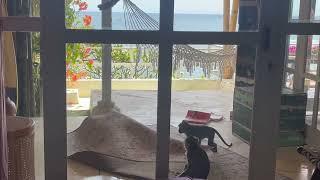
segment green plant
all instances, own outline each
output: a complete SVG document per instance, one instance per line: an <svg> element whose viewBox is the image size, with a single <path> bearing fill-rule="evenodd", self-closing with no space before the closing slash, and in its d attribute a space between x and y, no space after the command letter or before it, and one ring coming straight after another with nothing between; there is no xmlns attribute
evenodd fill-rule
<svg viewBox="0 0 320 180"><path fill-rule="evenodd" d="M66 45L66 78L72 81L76 81L79 79L88 77L88 71L91 71L94 67L95 57L98 53L96 49L92 49L92 46L85 44L73 43L75 44L70 43ZM89 29L93 27L91 27L92 17L88 15L83 15L81 18L81 11L85 11L88 7L88 3L84 0L66 0L65 5L65 16L66 28L73 29Z"/></svg>
<svg viewBox="0 0 320 180"><path fill-rule="evenodd" d="M123 49L123 45L114 45L112 51L111 56L112 54L112 61L116 63L129 63L130 61L130 54L128 50Z"/></svg>

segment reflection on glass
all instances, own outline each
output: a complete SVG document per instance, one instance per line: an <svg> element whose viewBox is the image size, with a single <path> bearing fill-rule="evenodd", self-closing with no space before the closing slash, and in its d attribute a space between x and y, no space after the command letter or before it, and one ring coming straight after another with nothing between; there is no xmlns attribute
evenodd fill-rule
<svg viewBox="0 0 320 180"><path fill-rule="evenodd" d="M291 15L290 13L291 18L290 21L295 22L310 22L319 23L320 17L319 10L320 12L320 4L318 0L303 0L301 4L301 0L291 0Z"/></svg>
<svg viewBox="0 0 320 180"><path fill-rule="evenodd" d="M296 50L297 49L296 44L297 40L296 42L296 35L290 35L288 36L289 38L288 51L287 56L288 60L287 58L287 67L290 68L294 69L295 68L295 64Z"/></svg>
<svg viewBox="0 0 320 180"><path fill-rule="evenodd" d="M306 123L309 125L311 125L312 121L313 107L314 103L315 87L316 84L315 81L308 79L306 79L305 82L305 91L307 94L307 100L306 117Z"/></svg>
<svg viewBox="0 0 320 180"><path fill-rule="evenodd" d="M316 75L317 73L317 69L319 65L319 36L315 35L309 37L312 38L312 43L311 47L309 46L307 59L306 66L306 72L309 73Z"/></svg>
<svg viewBox="0 0 320 180"><path fill-rule="evenodd" d="M3 9L5 14L9 16L14 16L31 17L39 17L40 15L40 0L31 0L17 1L17 2L13 0L5 0L1 2L6 4L4 6L4 7L8 7Z"/></svg>
<svg viewBox="0 0 320 180"><path fill-rule="evenodd" d="M320 130L320 111L318 111L318 117L317 117L317 129ZM320 95L320 92L319 95ZM320 110L320 108L319 109ZM320 97L320 96L319 97ZM319 104L320 104L320 103ZM320 106L320 105L319 105Z"/></svg>
<svg viewBox="0 0 320 180"><path fill-rule="evenodd" d="M320 20L320 1L318 0L317 0L316 4L315 13L315 19L318 23Z"/></svg>
<svg viewBox="0 0 320 180"><path fill-rule="evenodd" d="M285 87L289 89L293 89L293 86L294 74L288 73L287 71L285 78Z"/></svg>
<svg viewBox="0 0 320 180"><path fill-rule="evenodd" d="M29 179L44 180L44 135L42 111L42 94L40 66L40 54L39 37L40 33L25 33L24 35L25 39L32 38L32 41L27 41L19 42L15 49L13 45L14 42L12 38L12 33L6 32L4 36L10 46L6 46L6 53L4 77L5 84L6 110L8 133L8 143L9 179ZM33 55L29 57L29 51Z"/></svg>
<svg viewBox="0 0 320 180"><path fill-rule="evenodd" d="M301 0L291 0L291 16L292 20L298 20L299 18L300 1Z"/></svg>
<svg viewBox="0 0 320 180"><path fill-rule="evenodd" d="M298 35L290 35L289 38L288 56L287 63L287 67L290 68L294 69L296 65L295 62L297 61L301 62L302 61L306 63L305 70L306 73L308 73L316 75L317 71L318 62L319 54L319 36L317 35L310 36Z"/></svg>

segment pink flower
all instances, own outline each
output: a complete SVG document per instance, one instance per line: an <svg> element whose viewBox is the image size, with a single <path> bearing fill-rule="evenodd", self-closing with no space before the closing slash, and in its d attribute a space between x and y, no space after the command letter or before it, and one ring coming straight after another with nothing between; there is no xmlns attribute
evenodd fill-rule
<svg viewBox="0 0 320 180"><path fill-rule="evenodd" d="M289 54L295 54L296 52L296 46L294 45L290 45L289 48Z"/></svg>

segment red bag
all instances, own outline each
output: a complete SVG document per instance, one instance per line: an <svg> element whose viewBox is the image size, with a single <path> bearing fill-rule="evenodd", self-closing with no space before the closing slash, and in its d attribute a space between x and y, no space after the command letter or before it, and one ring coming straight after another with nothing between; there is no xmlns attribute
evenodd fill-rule
<svg viewBox="0 0 320 180"><path fill-rule="evenodd" d="M206 124L211 120L210 116L211 118L211 113L208 113L196 111L188 110L188 112L186 116L185 120L191 123L202 124Z"/></svg>

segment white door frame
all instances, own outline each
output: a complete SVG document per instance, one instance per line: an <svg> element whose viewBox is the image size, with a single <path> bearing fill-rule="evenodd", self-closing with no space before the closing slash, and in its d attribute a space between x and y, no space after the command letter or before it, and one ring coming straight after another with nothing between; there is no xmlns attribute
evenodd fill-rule
<svg viewBox="0 0 320 180"><path fill-rule="evenodd" d="M274 180L275 172L276 146L277 142L280 102L281 83L284 64L287 34L294 33L319 34L319 25L288 23L289 0L260 0L260 17L259 30L255 32L177 32L173 31L173 20L174 0L160 0L160 31L129 31L107 30L73 30L65 29L64 20L64 0L41 0L41 18L21 17L1 17L0 22L6 25L1 27L1 31L41 31L41 56L43 64L43 72L44 85L43 89L45 156L45 174L46 180L67 179L66 138L66 114L65 51L65 43L114 43L137 44L142 43L159 44L159 67L158 98L157 135L158 141L157 150L156 179L167 179L168 170L170 125L172 48L173 44L253 44L257 44L257 53L254 102L249 175L250 180L262 179ZM17 22L32 22L36 25L31 26L26 23L17 24Z"/></svg>

